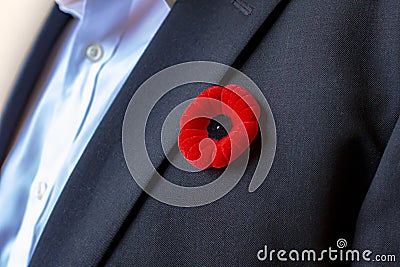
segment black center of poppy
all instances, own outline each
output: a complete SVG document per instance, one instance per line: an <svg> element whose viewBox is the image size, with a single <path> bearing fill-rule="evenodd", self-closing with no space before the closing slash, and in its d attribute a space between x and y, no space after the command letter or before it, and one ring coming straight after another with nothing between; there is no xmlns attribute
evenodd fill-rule
<svg viewBox="0 0 400 267"><path fill-rule="evenodd" d="M217 141L227 136L231 128L231 121L229 117L222 114L212 118L211 118L209 123L207 127L208 137ZM225 125L225 129L223 125Z"/></svg>

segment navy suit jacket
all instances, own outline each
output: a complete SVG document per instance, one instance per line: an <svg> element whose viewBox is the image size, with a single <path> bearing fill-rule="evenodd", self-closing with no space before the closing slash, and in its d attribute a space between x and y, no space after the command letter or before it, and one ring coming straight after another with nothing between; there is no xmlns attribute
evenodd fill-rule
<svg viewBox="0 0 400 267"><path fill-rule="evenodd" d="M379 1L371 0L340 1L292 0L182 0L177 2L130 76L95 133L68 182L50 218L31 261L31 266L253 266L267 264L257 259L257 252L266 245L272 249L323 249L336 246L336 239L346 238L349 248L369 249L380 254L398 254L400 246L400 81L400 2L396 0ZM179 208L160 203L143 192L133 180L125 163L121 141L122 122L128 102L139 86L154 73L175 64L196 60L215 61L235 67L246 74L259 86L269 103L274 114L277 128L277 151L272 169L261 187L249 195L247 188L258 160L260 137L251 146L250 162L243 178L231 192L216 202L196 208ZM25 105L54 44L70 18L55 8L44 27L20 76L3 115L0 136L0 160L4 160ZM153 111L148 123L154 130L146 132L150 157L160 173L174 182L187 185L208 183L218 176L222 170L208 170L193 174L185 174L166 163L160 141L160 129L169 109L188 98L198 95L206 87L194 84L180 87L177 93L169 94ZM296 263L300 265L351 265L347 262ZM275 261L272 265L288 264ZM354 263L366 266L365 262Z"/></svg>

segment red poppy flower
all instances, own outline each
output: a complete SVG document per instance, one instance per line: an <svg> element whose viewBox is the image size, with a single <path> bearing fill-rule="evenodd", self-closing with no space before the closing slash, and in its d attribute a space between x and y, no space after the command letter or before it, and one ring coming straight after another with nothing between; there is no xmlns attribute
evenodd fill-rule
<svg viewBox="0 0 400 267"><path fill-rule="evenodd" d="M260 115L260 108L256 100L248 91L236 84L232 84L224 87L218 86L209 87L194 99L182 115L180 123L180 132L178 140L178 145L184 157L195 167L199 169L205 169L209 167L221 168L226 166L240 156L254 139L258 131L258 119Z"/></svg>

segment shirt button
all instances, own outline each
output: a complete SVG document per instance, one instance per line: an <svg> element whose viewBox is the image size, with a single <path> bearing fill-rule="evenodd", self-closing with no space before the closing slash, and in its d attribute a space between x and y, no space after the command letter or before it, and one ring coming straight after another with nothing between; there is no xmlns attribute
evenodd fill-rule
<svg viewBox="0 0 400 267"><path fill-rule="evenodd" d="M40 182L37 184L36 195L37 199L40 200L41 200L45 193L47 189L47 187L48 187L46 182Z"/></svg>
<svg viewBox="0 0 400 267"><path fill-rule="evenodd" d="M86 47L86 53L85 53L87 58L92 61L95 62L101 59L103 55L103 49L100 45L96 43L93 43Z"/></svg>

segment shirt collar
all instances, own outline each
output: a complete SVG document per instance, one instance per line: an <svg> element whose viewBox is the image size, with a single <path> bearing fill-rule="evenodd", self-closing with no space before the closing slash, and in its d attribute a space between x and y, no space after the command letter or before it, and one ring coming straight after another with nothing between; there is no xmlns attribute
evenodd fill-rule
<svg viewBox="0 0 400 267"><path fill-rule="evenodd" d="M66 13L70 14L75 17L79 19L81 19L83 16L85 5L87 0L55 0L61 10ZM175 4L176 0L161 0L166 2L171 9L174 4Z"/></svg>
<svg viewBox="0 0 400 267"><path fill-rule="evenodd" d="M61 10L66 13L70 14L75 17L79 19L82 19L86 2L88 0L55 0Z"/></svg>

